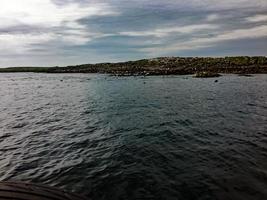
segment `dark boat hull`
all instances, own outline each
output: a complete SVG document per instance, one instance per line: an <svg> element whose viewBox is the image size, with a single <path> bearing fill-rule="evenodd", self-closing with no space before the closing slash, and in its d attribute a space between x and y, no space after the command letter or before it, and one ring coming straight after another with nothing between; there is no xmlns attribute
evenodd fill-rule
<svg viewBox="0 0 267 200"><path fill-rule="evenodd" d="M0 182L0 200L8 199L17 200L84 200L88 199L82 196L67 192L60 190L56 188L40 185L28 183L20 182Z"/></svg>

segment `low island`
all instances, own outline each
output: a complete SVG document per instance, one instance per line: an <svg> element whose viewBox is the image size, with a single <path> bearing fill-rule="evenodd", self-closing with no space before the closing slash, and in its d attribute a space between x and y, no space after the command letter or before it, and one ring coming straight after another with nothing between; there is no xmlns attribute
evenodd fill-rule
<svg viewBox="0 0 267 200"><path fill-rule="evenodd" d="M152 75L184 75L195 74L196 77L217 77L221 73L230 73L244 75L260 73L267 73L267 57L263 56L256 56L252 57L244 56L239 56L237 57L226 57L222 58L206 57L162 57L150 59L145 59L133 61L114 63L85 64L72 66L60 67L18 67L0 68L0 72L30 72L53 73L102 73L120 76L136 76L141 75L145 76Z"/></svg>

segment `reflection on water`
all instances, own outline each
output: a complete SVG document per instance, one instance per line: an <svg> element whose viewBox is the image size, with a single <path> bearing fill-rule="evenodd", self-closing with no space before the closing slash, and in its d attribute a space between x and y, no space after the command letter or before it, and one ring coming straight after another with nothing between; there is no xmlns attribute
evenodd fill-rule
<svg viewBox="0 0 267 200"><path fill-rule="evenodd" d="M248 199L267 199L267 75L256 75L252 77L241 77L229 75L214 79L196 79L189 76L127 77L118 78L104 75L86 74L0 74L0 180L20 180L46 184L63 188L70 191L80 192L97 199Z"/></svg>

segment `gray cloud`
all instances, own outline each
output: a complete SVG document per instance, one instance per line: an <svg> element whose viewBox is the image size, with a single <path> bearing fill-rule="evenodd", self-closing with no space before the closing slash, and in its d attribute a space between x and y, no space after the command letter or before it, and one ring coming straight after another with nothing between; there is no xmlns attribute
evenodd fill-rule
<svg viewBox="0 0 267 200"><path fill-rule="evenodd" d="M128 60L154 56L169 55L205 55L209 56L216 55L223 55L224 49L233 49L233 54L242 54L245 40L250 54L259 53L263 56L267 51L265 47L258 48L254 44L260 44L256 41L266 41L267 31L267 0L227 0L223 1L203 0L191 0L187 1L177 0L168 0L164 1L158 0L77 0L26 0L22 1L12 0L2 0L0 11L0 42L1 46L0 53L0 66L13 65L38 65L64 65L77 63Z"/></svg>

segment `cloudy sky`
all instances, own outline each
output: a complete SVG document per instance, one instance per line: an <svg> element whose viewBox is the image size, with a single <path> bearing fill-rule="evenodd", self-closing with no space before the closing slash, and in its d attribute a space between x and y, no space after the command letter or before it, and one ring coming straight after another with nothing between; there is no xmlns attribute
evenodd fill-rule
<svg viewBox="0 0 267 200"><path fill-rule="evenodd" d="M161 56L216 56L239 55L267 55L267 0L261 0L144 0L0 0L0 67L13 66L49 66L87 63L108 62L131 60Z"/></svg>

